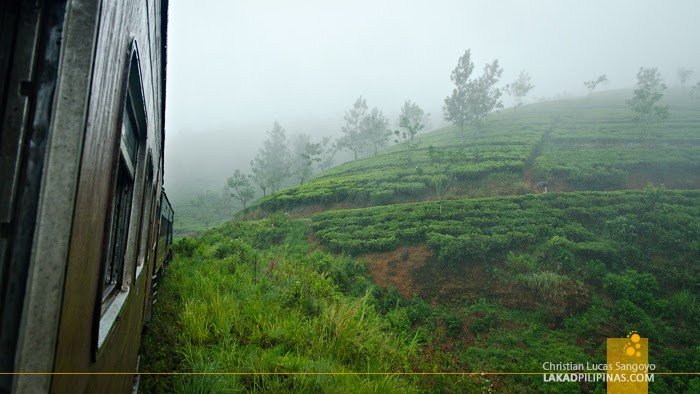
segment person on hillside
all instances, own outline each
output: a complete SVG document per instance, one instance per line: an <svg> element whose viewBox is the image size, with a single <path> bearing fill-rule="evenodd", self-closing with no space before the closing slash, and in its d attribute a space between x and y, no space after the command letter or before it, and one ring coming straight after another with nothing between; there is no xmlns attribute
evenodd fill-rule
<svg viewBox="0 0 700 394"><path fill-rule="evenodd" d="M547 193L548 192L547 187L548 186L544 186L543 193Z"/></svg>

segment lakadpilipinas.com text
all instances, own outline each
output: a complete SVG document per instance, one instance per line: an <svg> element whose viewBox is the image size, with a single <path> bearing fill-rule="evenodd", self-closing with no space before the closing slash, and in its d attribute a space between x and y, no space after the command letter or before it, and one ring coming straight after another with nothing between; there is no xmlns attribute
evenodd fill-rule
<svg viewBox="0 0 700 394"><path fill-rule="evenodd" d="M543 375L544 382L654 382L654 375L652 372L656 369L656 364L627 364L623 363L607 364L557 363L545 362L542 367L546 371Z"/></svg>

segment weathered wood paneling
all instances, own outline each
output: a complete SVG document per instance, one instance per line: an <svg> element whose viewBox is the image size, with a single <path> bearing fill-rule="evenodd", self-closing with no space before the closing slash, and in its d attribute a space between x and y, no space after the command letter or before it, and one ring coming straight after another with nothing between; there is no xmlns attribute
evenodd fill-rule
<svg viewBox="0 0 700 394"><path fill-rule="evenodd" d="M125 84L124 78L128 73L130 50L133 38L137 43L140 57L141 79L145 101L148 135L146 143L153 156L155 190L159 199L162 182L161 156L162 146L162 90L159 2L140 0L104 1L102 5L88 113L70 251L67 271L55 365L55 372L134 372L143 319L144 299L150 286L152 261L146 262L137 279L129 288L128 297L110 335L101 349L96 349L96 338L102 299L99 294L100 269L106 254L112 203L112 197L118 160ZM56 375L53 380L52 392L125 392L131 389L133 375ZM136 252L126 257L126 265L135 265ZM151 220L144 220L142 225L147 226ZM142 205L135 198L134 205Z"/></svg>

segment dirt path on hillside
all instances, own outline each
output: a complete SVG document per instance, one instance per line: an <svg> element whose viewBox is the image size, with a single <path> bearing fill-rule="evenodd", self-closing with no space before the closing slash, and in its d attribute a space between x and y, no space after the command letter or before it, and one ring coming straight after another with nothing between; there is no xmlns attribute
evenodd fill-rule
<svg viewBox="0 0 700 394"><path fill-rule="evenodd" d="M532 181L532 177L534 172L534 163L535 159L533 157L532 161L526 168L523 175L524 179L523 179L525 183L527 183L533 190L535 189L535 185Z"/></svg>
<svg viewBox="0 0 700 394"><path fill-rule="evenodd" d="M534 151L530 160L528 164L523 173L524 181L534 190L536 189L536 185L540 180L533 182L534 168L537 157L542 155L543 146L545 142L549 137L553 129L551 128L544 132L540 140L535 147Z"/></svg>

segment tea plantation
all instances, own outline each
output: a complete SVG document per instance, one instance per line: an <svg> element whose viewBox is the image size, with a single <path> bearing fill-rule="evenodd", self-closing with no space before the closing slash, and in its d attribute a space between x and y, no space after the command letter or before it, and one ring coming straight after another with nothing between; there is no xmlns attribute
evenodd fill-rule
<svg viewBox="0 0 700 394"><path fill-rule="evenodd" d="M605 383L575 382L553 384L543 382L544 362L605 364L607 338L621 338L634 331L649 340L649 361L657 370L649 392L700 392L700 358L700 107L675 90L667 95L671 118L650 128L638 126L624 103L631 91L612 91L575 99L536 104L492 113L478 136L468 137L454 169L455 183L442 204L436 201L435 178L444 175L430 162L429 147L454 151L460 148L456 129L448 127L420 135L420 144L410 163L400 146L333 168L298 186L276 192L250 206L235 219L194 239L183 238L174 245L176 256L165 277L149 330L142 343L142 370L149 373L178 372L184 375L148 375L141 384L145 391L222 392L605 392ZM547 181L548 194L535 184Z"/></svg>
<svg viewBox="0 0 700 394"><path fill-rule="evenodd" d="M449 198L498 196L533 193L538 182L547 181L551 191L616 190L644 188L649 181L675 188L699 188L700 182L700 105L690 100L685 92L672 90L665 99L671 110L670 119L655 125L650 133L634 121L632 113L625 104L632 92L623 90L606 92L580 98L535 104L493 113L478 135L472 135L464 141L462 161L455 166L456 185ZM246 218L262 217L273 212L304 212L304 208L313 207L315 211L340 208L363 207L432 200L436 195L431 180L436 174L436 169L430 165L428 150L429 146L449 150L460 149L459 134L454 125L417 136L418 147L409 163L402 146L395 146L379 153L341 165L316 176L304 184L273 193L255 203L239 215Z"/></svg>

